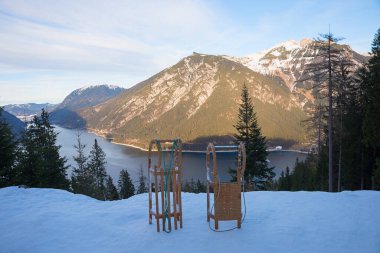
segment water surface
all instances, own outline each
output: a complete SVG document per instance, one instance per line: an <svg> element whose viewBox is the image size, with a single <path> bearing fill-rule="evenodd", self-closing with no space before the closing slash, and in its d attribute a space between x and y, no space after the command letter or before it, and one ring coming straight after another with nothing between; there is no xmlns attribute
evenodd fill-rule
<svg viewBox="0 0 380 253"><path fill-rule="evenodd" d="M96 138L98 143L105 153L107 162L106 166L107 172L113 178L116 184L121 169L127 169L134 182L137 183L140 167L142 167L145 174L147 174L147 162L148 152L131 147L112 143L105 139L94 134L82 131L67 129L56 126L55 130L59 133L57 143L62 146L60 150L61 155L66 156L69 165L76 166L72 156L77 155L74 146L77 142L77 135L79 132L82 143L86 144L85 152L88 156ZM202 181L206 181L206 174L205 163L206 155L203 153L197 153L183 152L182 172L184 180L199 179ZM284 169L288 166L292 169L297 158L301 161L305 159L306 155L302 153L287 151L274 151L269 153L268 158L270 165L275 167L276 176L279 176ZM229 181L230 177L228 173L228 168L235 168L236 153L217 153L218 172L219 176L222 181ZM72 166L67 173L71 176Z"/></svg>

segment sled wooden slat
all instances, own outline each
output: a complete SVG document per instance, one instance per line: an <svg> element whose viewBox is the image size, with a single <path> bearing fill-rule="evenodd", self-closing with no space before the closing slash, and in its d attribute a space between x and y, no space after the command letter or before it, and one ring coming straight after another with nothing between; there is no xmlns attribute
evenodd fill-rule
<svg viewBox="0 0 380 253"><path fill-rule="evenodd" d="M181 181L182 177L181 172L182 150L182 143L180 139L176 140L162 140L159 143L174 145L175 141L178 143L174 150L173 162L169 173L169 168L163 168L162 166L163 150L157 140L152 140L149 145L148 162L148 179L149 183L148 187L149 191L149 224L152 224L153 216L156 220L157 228L157 232L160 232L161 228L160 223L162 223L162 227L165 232L167 227L170 232L172 228L172 217L174 220L174 229L178 229L178 220L180 224L180 228L182 228L182 213L181 190ZM152 162L153 148L155 147L157 151L157 161L152 170ZM153 209L153 190L155 197L155 212ZM167 202L167 210L165 210L165 198Z"/></svg>
<svg viewBox="0 0 380 253"><path fill-rule="evenodd" d="M238 146L237 173L237 181L228 183L220 183L217 172L217 161L215 148L213 144L209 143L206 154L207 183L207 222L214 218L215 224L215 229L218 230L218 221L237 220L237 227L240 228L242 219L241 200L241 180L245 170L246 158L245 148L243 142ZM210 189L212 186L214 190L214 203L213 208L210 209ZM209 175L211 168L212 170L212 177L213 181L211 181L211 176ZM210 167L212 158L212 168Z"/></svg>

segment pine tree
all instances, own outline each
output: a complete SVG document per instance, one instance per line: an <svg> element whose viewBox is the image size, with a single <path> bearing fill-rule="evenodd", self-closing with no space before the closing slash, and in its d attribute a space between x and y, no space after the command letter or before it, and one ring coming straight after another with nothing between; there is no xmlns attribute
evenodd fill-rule
<svg viewBox="0 0 380 253"><path fill-rule="evenodd" d="M313 118L319 120L319 125L324 122L321 118L321 116L327 115L327 125L322 127L327 138L328 166L328 187L330 192L335 190L334 185L338 183L334 183L336 178L340 177L339 172L335 174L334 161L333 157L335 152L334 147L336 143L333 137L338 128L334 127L334 122L340 124L334 118L336 114L335 108L339 99L337 99L337 94L342 96L342 90L340 84L344 83L342 77L347 77L347 73L348 67L351 63L348 58L343 56L344 49L336 43L341 39L335 37L330 31L328 34L322 34L320 38L315 41L312 45L317 53L311 63L306 66L305 71L305 76L298 81L305 81L313 78L317 85L313 85L313 94L317 96L317 101L324 100L321 105L326 105L326 110L315 110L318 114ZM319 151L325 150L320 146L322 142L319 137ZM321 135L321 129L317 132ZM340 143L337 144L340 148ZM341 163L338 167L341 168Z"/></svg>
<svg viewBox="0 0 380 253"><path fill-rule="evenodd" d="M79 132L77 138L77 144L73 146L77 152L77 156L72 156L77 165L73 170L71 178L72 189L74 193L83 194L88 196L92 196L94 189L95 181L94 183L94 178L88 165L87 162L88 157L84 154L84 150L86 145L82 144Z"/></svg>
<svg viewBox="0 0 380 253"><path fill-rule="evenodd" d="M183 185L185 185L183 187L183 191L186 192L192 192L191 186L189 181L187 179Z"/></svg>
<svg viewBox="0 0 380 253"><path fill-rule="evenodd" d="M114 184L113 185L113 181L111 177L111 176L108 175L106 182L105 192L106 198L106 200L117 200L119 199L119 195L117 190Z"/></svg>
<svg viewBox="0 0 380 253"><path fill-rule="evenodd" d="M134 195L135 191L135 187L134 186L127 170L122 170L121 169L118 183L119 193L120 199L126 199Z"/></svg>
<svg viewBox="0 0 380 253"><path fill-rule="evenodd" d="M238 141L245 142L247 157L246 169L244 175L249 189L250 188L261 190L267 189L275 175L273 171L273 167L269 167L267 162L266 139L261 133L261 130L258 124L256 114L253 107L251 98L250 98L247 86L244 83L241 97L242 101L239 108L238 121L235 127L237 131L235 137ZM250 184L253 184L253 187L249 187Z"/></svg>
<svg viewBox="0 0 380 253"><path fill-rule="evenodd" d="M196 185L196 191L194 192L198 193L202 193L206 192L206 188L205 184L203 184L198 178Z"/></svg>
<svg viewBox="0 0 380 253"><path fill-rule="evenodd" d="M281 172L281 175L279 179L278 180L278 190L285 191L290 191L291 189L291 176L289 167L287 166L284 174L284 171Z"/></svg>
<svg viewBox="0 0 380 253"><path fill-rule="evenodd" d="M15 171L16 160L17 154L17 144L14 136L9 126L6 122L1 119L1 114L3 109L0 106L0 188L12 185L14 183Z"/></svg>
<svg viewBox="0 0 380 253"><path fill-rule="evenodd" d="M373 175L373 183L375 187L380 185L379 167L380 165L380 92L380 29L376 32L372 45L371 58L366 66L366 70L362 79L362 83L364 84L366 103L364 110L363 129L363 137L366 148L365 154L372 154L366 159L367 163L366 166L362 166L362 168L366 168L366 170L363 169L362 174ZM362 185L366 184L365 176L362 180Z"/></svg>
<svg viewBox="0 0 380 253"><path fill-rule="evenodd" d="M140 167L139 178L139 185L137 190L137 194L145 193L149 190L147 188L146 177L144 175L142 167Z"/></svg>
<svg viewBox="0 0 380 253"><path fill-rule="evenodd" d="M105 195L105 180L107 176L105 165L106 163L106 156L104 152L100 146L98 144L97 139L95 139L94 144L91 151L90 152L89 161L87 165L89 168L93 176L94 180L94 190L92 196L92 197L96 198L100 200L105 200L106 196Z"/></svg>
<svg viewBox="0 0 380 253"><path fill-rule="evenodd" d="M50 188L69 189L69 181L66 177L66 171L68 167L65 165L66 161L66 157L60 157L59 150L61 146L56 144L58 134L54 131L54 127L49 123L49 114L43 109L40 117L35 116L29 127L26 130L21 142L22 146L22 150L20 156L20 162L17 171L17 182L31 187L43 187Z"/></svg>

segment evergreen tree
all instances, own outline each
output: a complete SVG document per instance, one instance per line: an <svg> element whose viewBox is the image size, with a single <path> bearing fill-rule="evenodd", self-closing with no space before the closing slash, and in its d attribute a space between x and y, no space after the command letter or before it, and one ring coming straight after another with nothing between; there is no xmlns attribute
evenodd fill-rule
<svg viewBox="0 0 380 253"><path fill-rule="evenodd" d="M15 171L17 148L17 144L15 140L15 136L13 135L11 130L8 124L1 118L1 114L3 109L0 106L0 188L12 185L14 183Z"/></svg>
<svg viewBox="0 0 380 253"><path fill-rule="evenodd" d="M279 179L278 180L278 190L283 191L290 191L291 189L291 179L290 170L288 166L287 166L284 174L284 171L281 172L281 175Z"/></svg>
<svg viewBox="0 0 380 253"><path fill-rule="evenodd" d="M334 168L333 155L334 151L333 146L333 138L334 124L333 120L334 96L337 86L335 77L341 58L342 49L336 43L341 39L335 38L333 34L329 32L328 34L322 34L320 38L313 43L314 49L318 52L312 63L307 66L305 71L309 76L311 78L317 81L316 89L313 94L321 94L325 95L325 102L327 110L325 111L327 115L327 125L325 130L328 144L328 174L329 190L330 192L334 190Z"/></svg>
<svg viewBox="0 0 380 253"><path fill-rule="evenodd" d="M376 167L374 172L373 187L374 190L379 190L380 192L380 159L377 159L377 162Z"/></svg>
<svg viewBox="0 0 380 253"><path fill-rule="evenodd" d="M316 190L315 182L316 168L316 161L314 156L313 155L309 155L306 159L305 161L299 162L297 157L295 166L292 173L290 175L290 190L295 191L305 190L306 191L311 191Z"/></svg>
<svg viewBox="0 0 380 253"><path fill-rule="evenodd" d="M237 131L235 138L239 141L245 142L247 157L246 169L244 174L246 183L249 184L247 188L251 188L261 190L267 189L270 186L275 175L273 171L273 167L269 167L267 162L266 139L261 133L261 130L258 124L256 114L253 107L251 98L250 98L247 86L244 83L241 96L242 102L239 108L238 121L235 127ZM249 186L253 183L253 187Z"/></svg>
<svg viewBox="0 0 380 253"><path fill-rule="evenodd" d="M206 192L206 188L205 184L204 184L198 179L196 184L196 188L195 193L202 193Z"/></svg>
<svg viewBox="0 0 380 253"><path fill-rule="evenodd" d="M367 65L367 70L365 78L367 93L367 104L365 109L365 113L363 129L365 141L370 145L374 146L376 149L380 149L380 83L380 28L376 34L372 46L371 57Z"/></svg>
<svg viewBox="0 0 380 253"><path fill-rule="evenodd" d="M135 191L135 187L134 186L127 170L122 170L121 169L118 183L119 193L120 199L126 199L134 195Z"/></svg>
<svg viewBox="0 0 380 253"><path fill-rule="evenodd" d="M96 198L100 200L104 200L106 199L105 192L105 180L107 176L105 165L106 163L106 156L104 152L100 146L98 144L97 139L95 139L94 144L91 151L90 152L89 161L87 165L93 176L94 180L94 188L93 192L92 197Z"/></svg>
<svg viewBox="0 0 380 253"><path fill-rule="evenodd" d="M183 191L186 192L192 192L191 186L189 181L187 180L186 180L183 187Z"/></svg>
<svg viewBox="0 0 380 253"><path fill-rule="evenodd" d="M59 152L60 146L56 144L58 134L54 131L54 127L49 123L49 114L43 109L40 117L35 116L29 127L26 130L21 142L22 146L22 151L19 165L17 169L17 183L26 185L32 187L41 187L65 189L69 189L69 181L66 177L66 171L69 166L65 166L66 158L60 157Z"/></svg>
<svg viewBox="0 0 380 253"><path fill-rule="evenodd" d="M113 181L111 177L111 176L108 175L106 182L105 192L106 198L106 200L117 200L119 199L119 195L117 190L114 184L113 185Z"/></svg>
<svg viewBox="0 0 380 253"><path fill-rule="evenodd" d="M370 155L364 159L367 163L362 166L362 175L373 175L373 182L374 186L380 185L379 169L380 159L380 86L380 29L376 32L372 45L371 57L365 69L361 82L363 85L365 103L363 125L362 129L365 146L366 149L362 157ZM363 176L361 181L362 186L368 184L368 177Z"/></svg>
<svg viewBox="0 0 380 253"><path fill-rule="evenodd" d="M71 180L72 185L72 189L74 193L83 194L88 196L92 196L94 189L95 182L94 181L94 177L87 163L88 157L84 154L84 150L86 145L82 144L79 132L77 138L77 144L73 146L77 152L77 156L72 156L77 165L73 170Z"/></svg>
<svg viewBox="0 0 380 253"><path fill-rule="evenodd" d="M149 190L147 188L146 177L144 175L142 167L140 167L139 178L139 185L137 190L137 194L145 193Z"/></svg>

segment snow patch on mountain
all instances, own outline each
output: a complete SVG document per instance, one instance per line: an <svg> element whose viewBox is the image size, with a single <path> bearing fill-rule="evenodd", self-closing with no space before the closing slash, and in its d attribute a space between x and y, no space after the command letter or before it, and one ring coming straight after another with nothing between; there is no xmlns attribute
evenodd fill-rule
<svg viewBox="0 0 380 253"><path fill-rule="evenodd" d="M103 84L101 85L86 85L74 91L76 95L80 95L86 91L91 89L103 87L112 90L123 89L120 87L115 85Z"/></svg>

